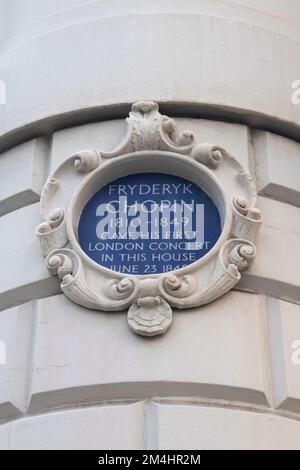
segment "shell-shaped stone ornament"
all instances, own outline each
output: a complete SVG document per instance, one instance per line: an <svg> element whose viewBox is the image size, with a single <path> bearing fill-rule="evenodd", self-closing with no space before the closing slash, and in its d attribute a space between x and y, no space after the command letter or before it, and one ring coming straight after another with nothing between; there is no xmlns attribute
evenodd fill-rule
<svg viewBox="0 0 300 470"><path fill-rule="evenodd" d="M163 334L168 330L172 322L172 310L169 304L157 295L156 297L145 297L137 300L128 310L128 323L131 330L135 333L144 336L149 336L149 337Z"/></svg>

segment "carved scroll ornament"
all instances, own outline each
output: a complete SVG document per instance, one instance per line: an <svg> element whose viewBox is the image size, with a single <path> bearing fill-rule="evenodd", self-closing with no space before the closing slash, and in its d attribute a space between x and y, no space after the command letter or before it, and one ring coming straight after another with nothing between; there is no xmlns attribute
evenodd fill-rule
<svg viewBox="0 0 300 470"><path fill-rule="evenodd" d="M256 207L256 189L250 174L242 168L238 161L222 147L214 144L196 143L191 131L178 132L175 121L159 113L158 105L153 102L138 102L133 105L127 121L128 129L124 139L117 148L110 152L87 150L78 152L63 162L46 183L41 198L41 210L44 221L37 227L36 231L49 273L59 277L63 293L75 303L84 307L101 311L120 311L128 309L128 323L131 330L140 335L153 336L165 333L172 323L172 308L184 309L199 306L213 301L223 295L237 284L241 276L240 272L248 268L257 253L254 242L263 217ZM118 175L118 169L132 162L142 169L145 163L147 168L152 160L155 167L168 164L171 170L171 165L190 167L191 174L199 174L199 178L213 194L219 192L217 199L223 213L223 229L220 238L213 249L201 259L179 270L157 275L127 276L102 267L89 259L81 249L77 240L76 227L79 212L86 194L95 192L97 180L108 169Z"/></svg>

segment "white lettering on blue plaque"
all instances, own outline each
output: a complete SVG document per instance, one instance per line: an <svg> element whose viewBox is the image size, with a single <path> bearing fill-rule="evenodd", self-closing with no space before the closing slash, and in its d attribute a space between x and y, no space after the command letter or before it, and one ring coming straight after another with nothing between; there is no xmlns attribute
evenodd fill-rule
<svg viewBox="0 0 300 470"><path fill-rule="evenodd" d="M221 231L220 215L213 201L200 187L180 177L158 173L139 173L119 178L103 187L88 201L81 214L78 229L79 242L84 252L98 264L117 272L129 274L157 274L176 270L195 262L209 252L219 238Z"/></svg>

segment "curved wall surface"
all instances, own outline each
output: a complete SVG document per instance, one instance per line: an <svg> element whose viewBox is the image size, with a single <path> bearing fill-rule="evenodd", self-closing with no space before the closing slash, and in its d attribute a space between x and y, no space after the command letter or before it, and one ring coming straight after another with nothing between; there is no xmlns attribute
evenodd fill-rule
<svg viewBox="0 0 300 470"><path fill-rule="evenodd" d="M300 448L300 105L292 102L293 82L300 79L300 8L298 0L230 1L222 0L100 1L76 0L50 1L0 0L0 80L6 85L6 104L0 104L0 358L0 448L88 448L117 449ZM45 180L63 160L82 148L109 150L118 144L125 132L125 120L131 104L139 100L159 101L161 111L175 117L180 130L191 129L199 141L221 144L250 171L256 182L259 206L265 217L257 242L258 256L235 290L207 306L175 313L176 321L168 333L161 337L146 339L132 334L126 325L126 313L98 313L76 306L61 294L58 280L50 275L44 266L34 232L41 219L38 203Z"/></svg>
<svg viewBox="0 0 300 470"><path fill-rule="evenodd" d="M151 99L159 102L173 113L213 116L239 120L257 127L267 127L298 139L300 114L291 102L291 84L300 75L299 63L296 59L299 53L299 5L296 1L290 1L291 7L275 7L283 2L253 2L235 2L219 0L186 1L182 0L154 2L143 0L89 2L72 0L61 2L42 2L38 7L35 2L1 2L3 29L0 74L7 83L7 106L1 109L0 130L2 147L75 123L120 116L128 111L130 103L141 99Z"/></svg>

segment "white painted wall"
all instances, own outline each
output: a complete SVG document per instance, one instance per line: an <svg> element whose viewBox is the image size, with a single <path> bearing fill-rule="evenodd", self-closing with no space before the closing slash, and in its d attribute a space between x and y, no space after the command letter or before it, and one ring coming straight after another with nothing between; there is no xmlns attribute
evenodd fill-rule
<svg viewBox="0 0 300 470"><path fill-rule="evenodd" d="M11 142L14 135L31 137L42 124L43 129L51 130L58 125L58 116L66 123L80 120L75 110L82 110L82 120L97 116L106 117L113 111L112 104L118 109L136 100L151 99L164 103L178 103L195 112L201 110L214 115L221 112L231 116L243 110L240 116L250 122L272 122L277 128L277 117L292 124L286 131L296 133L300 123L300 112L291 102L291 83L300 76L299 53L299 26L279 17L226 0L163 0L159 2L144 0L106 0L91 2L70 0L62 2L45 1L37 3L16 0L9 3L9 20L0 56L0 76L7 81L8 104L0 109L0 132L3 136L2 143ZM299 16L299 6L290 0L284 2L288 18ZM273 2L269 0L269 10L274 11ZM6 2L2 3L4 22Z"/></svg>
<svg viewBox="0 0 300 470"><path fill-rule="evenodd" d="M6 363L0 365L0 448L200 448L300 448L300 355L297 350L300 339L300 202L299 162L300 158L300 107L291 103L291 81L300 78L300 55L299 2L295 0L231 1L220 0L102 1L75 0L51 1L0 0L0 79L5 80L8 92L6 105L0 105L0 284L0 339L6 346ZM44 180L66 157L83 148L109 150L117 144L125 131L124 118L132 102L141 99L159 100L165 112L177 115L178 128L192 130L199 141L221 144L237 157L256 179L264 222L257 243L258 255L250 270L244 274L237 290L209 305L196 309L175 313L176 320L167 335L151 339L140 338L128 331L125 312L109 314L88 311L71 303L60 292L58 280L50 276L43 264L34 230L41 220L38 202Z"/></svg>

